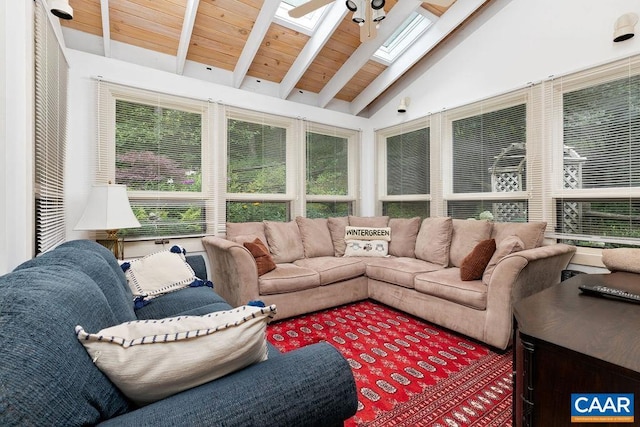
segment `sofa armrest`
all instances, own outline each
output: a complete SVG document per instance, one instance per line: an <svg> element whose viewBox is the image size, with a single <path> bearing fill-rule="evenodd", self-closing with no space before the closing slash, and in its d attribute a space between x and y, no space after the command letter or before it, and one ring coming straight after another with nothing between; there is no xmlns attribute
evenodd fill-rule
<svg viewBox="0 0 640 427"><path fill-rule="evenodd" d="M256 426L260 425L293 426L342 426L344 420L354 415L357 409L357 394L355 382L351 369L345 358L333 347L326 343L318 343L276 356L211 382L175 395L107 421L99 425L136 426Z"/></svg>
<svg viewBox="0 0 640 427"><path fill-rule="evenodd" d="M209 264L211 272L211 279L214 284L214 290L230 304L235 307L245 304L249 301L259 299L257 266L255 260L249 251L244 246L217 236L205 236L202 241L209 259Z"/></svg>
<svg viewBox="0 0 640 427"><path fill-rule="evenodd" d="M509 329L512 321L512 303L560 282L561 272L568 265L577 248L566 244L553 244L525 250L508 255L498 262L488 284L487 307L487 318L485 336L490 337L489 342L501 341L504 345L493 344L498 347L507 348L509 337L491 337L497 331ZM499 323L506 328L493 328ZM510 325L502 325L505 321Z"/></svg>

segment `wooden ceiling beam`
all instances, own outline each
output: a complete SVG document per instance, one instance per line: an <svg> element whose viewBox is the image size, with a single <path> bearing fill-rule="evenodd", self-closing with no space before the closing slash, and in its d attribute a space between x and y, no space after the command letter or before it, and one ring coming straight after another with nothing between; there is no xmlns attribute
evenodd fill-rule
<svg viewBox="0 0 640 427"><path fill-rule="evenodd" d="M233 87L239 89L259 49L261 44L265 37L280 5L280 1L265 1L262 7L241 54L233 72Z"/></svg>
<svg viewBox="0 0 640 427"><path fill-rule="evenodd" d="M435 47L477 10L490 0L469 0L465 1L457 1L434 23L430 29L421 36L402 54L352 101L350 108L352 114L357 115L430 51Z"/></svg>
<svg viewBox="0 0 640 427"><path fill-rule="evenodd" d="M351 79L372 57L376 51L386 40L404 21L413 12L423 3L419 0L406 0L397 3L390 11L382 22L376 38L361 44L351 57L347 60L322 90L319 94L318 101L318 105L323 109Z"/></svg>
<svg viewBox="0 0 640 427"><path fill-rule="evenodd" d="M336 1L322 18L315 32L305 45L280 84L279 92L280 98L286 99L312 63L343 20L348 11L345 5L340 1Z"/></svg>
<svg viewBox="0 0 640 427"><path fill-rule="evenodd" d="M111 42L110 27L109 4L109 0L100 0L101 11L102 27L102 32L104 55L105 57L110 58L111 56Z"/></svg>
<svg viewBox="0 0 640 427"><path fill-rule="evenodd" d="M199 0L188 0L188 2L185 10L184 19L179 42L176 57L176 74L182 75L183 73L187 55L193 32L194 25L199 4Z"/></svg>

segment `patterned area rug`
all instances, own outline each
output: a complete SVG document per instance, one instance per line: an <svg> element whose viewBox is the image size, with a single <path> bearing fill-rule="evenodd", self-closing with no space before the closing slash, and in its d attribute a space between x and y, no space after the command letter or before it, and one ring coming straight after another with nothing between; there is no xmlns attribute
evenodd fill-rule
<svg viewBox="0 0 640 427"><path fill-rule="evenodd" d="M492 426L511 426L512 352L498 354L476 342L373 301L365 301L273 323L267 327L267 339L283 352L321 341L330 342L346 357L353 371L359 393L358 413L346 422L344 426Z"/></svg>

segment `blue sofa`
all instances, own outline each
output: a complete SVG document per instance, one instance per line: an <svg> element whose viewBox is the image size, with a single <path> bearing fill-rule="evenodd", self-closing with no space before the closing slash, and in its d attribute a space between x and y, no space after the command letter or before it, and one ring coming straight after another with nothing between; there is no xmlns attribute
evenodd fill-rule
<svg viewBox="0 0 640 427"><path fill-rule="evenodd" d="M144 307L134 311L132 295L120 266L109 250L92 241L78 240L64 243L55 249L24 263L0 278L0 426L42 425L195 426L254 426L267 424L278 426L325 426L342 425L344 420L355 414L357 407L356 387L349 365L342 355L329 344L320 343L282 354L270 346L268 359L213 381L139 408L122 394L94 364L75 334L74 327L80 325L93 332L130 320L170 317L181 314L198 315L232 308L208 287L187 288L158 298ZM201 276L207 274L200 256L188 260Z"/></svg>

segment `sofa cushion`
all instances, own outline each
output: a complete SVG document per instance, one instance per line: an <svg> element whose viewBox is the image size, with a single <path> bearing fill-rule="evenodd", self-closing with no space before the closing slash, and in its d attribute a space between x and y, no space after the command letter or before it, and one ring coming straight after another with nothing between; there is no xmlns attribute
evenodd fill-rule
<svg viewBox="0 0 640 427"><path fill-rule="evenodd" d="M415 254L417 258L445 267L448 265L452 231L452 217L431 217L423 220L416 241Z"/></svg>
<svg viewBox="0 0 640 427"><path fill-rule="evenodd" d="M82 322L88 328L97 330L119 323L100 288L88 275L74 267L43 265L18 270L0 277L0 324L2 339L0 357L0 424L9 426L44 425L60 426L72 424L79 425L95 425L102 421L132 410L134 406L92 362L83 347L75 338L73 332L75 325ZM99 268L111 269L107 264L103 263Z"/></svg>
<svg viewBox="0 0 640 427"><path fill-rule="evenodd" d="M339 257L343 256L346 247L346 243L344 238L346 226L349 226L348 217L329 217L328 220L328 226L330 233L334 249L334 256Z"/></svg>
<svg viewBox="0 0 640 427"><path fill-rule="evenodd" d="M388 241L384 240L347 240L346 242L345 257L384 257L388 256Z"/></svg>
<svg viewBox="0 0 640 427"><path fill-rule="evenodd" d="M147 319L158 319L168 317L172 317L183 314L207 314L214 311L225 310L232 308L222 297L209 287L204 286L200 287L190 287L152 299L147 305L137 309L135 313L138 320Z"/></svg>
<svg viewBox="0 0 640 427"><path fill-rule="evenodd" d="M444 269L417 275L415 279L415 289L419 292L427 294L469 307L480 310L486 309L487 295L487 287L481 280L465 281L461 281L459 268L452 267Z"/></svg>
<svg viewBox="0 0 640 427"><path fill-rule="evenodd" d="M126 278L134 296L142 296L149 299L171 292L188 287L198 280L192 268L186 261L184 251L181 247L175 245L169 250L159 251L148 255L144 257L132 260L122 265Z"/></svg>
<svg viewBox="0 0 640 427"><path fill-rule="evenodd" d="M317 287L320 285L320 280L319 273L311 269L298 266L291 263L282 263L277 265L276 269L258 278L259 291L260 295L266 295L287 293Z"/></svg>
<svg viewBox="0 0 640 427"><path fill-rule="evenodd" d="M462 262L469 253L476 247L478 243L484 240L491 239L492 223L487 221L479 220L470 220L452 219L452 233L450 253L450 266L461 267Z"/></svg>
<svg viewBox="0 0 640 427"><path fill-rule="evenodd" d="M541 246L544 240L544 231L545 233L547 223L542 221L536 222L519 223L499 222L493 223L493 228L491 237L495 239L498 246L504 238L515 235L519 237L524 245L524 249L530 249Z"/></svg>
<svg viewBox="0 0 640 427"><path fill-rule="evenodd" d="M521 239L517 236L513 235L505 238L496 244L496 249L483 273L482 281L487 285L489 285L491 281L491 277L496 266L500 260L506 256L524 249L524 245Z"/></svg>
<svg viewBox="0 0 640 427"><path fill-rule="evenodd" d="M622 271L637 273L640 273L640 249L636 248L616 248L614 249L606 249L602 250L602 261L606 268L611 272Z"/></svg>
<svg viewBox="0 0 640 427"><path fill-rule="evenodd" d="M304 251L304 256L310 258L324 256L334 256L334 247L330 231L328 225L328 220L324 218L318 218L314 219L297 216L296 221L301 235Z"/></svg>
<svg viewBox="0 0 640 427"><path fill-rule="evenodd" d="M414 280L416 275L422 273L442 269L442 266L431 263L411 257L391 257L387 258L375 259L366 263L366 273L369 278L408 288L414 288Z"/></svg>
<svg viewBox="0 0 640 427"><path fill-rule="evenodd" d="M226 222L226 238L234 242L241 244L248 241L251 242L258 238L267 245L267 238L265 234L265 227L263 222L252 222L236 223Z"/></svg>
<svg viewBox="0 0 640 427"><path fill-rule="evenodd" d="M365 264L357 259L346 257L338 257L331 256L327 257L305 258L294 262L295 265L313 270L319 274L320 284L321 286L350 279L355 277L362 276L365 272Z"/></svg>
<svg viewBox="0 0 640 427"><path fill-rule="evenodd" d="M94 333L87 333L81 325L76 326L77 337L88 352L94 362L124 394L138 404L144 405L221 377L244 367L267 359L267 348L265 332L267 322L275 316L276 306L266 307L242 306L231 310L214 312L203 316L182 316L155 320L133 321L106 328Z"/></svg>
<svg viewBox="0 0 640 427"><path fill-rule="evenodd" d="M371 217L351 216L348 217L350 226L363 227L388 227L389 217L387 216L375 216Z"/></svg>
<svg viewBox="0 0 640 427"><path fill-rule="evenodd" d="M276 268L276 265L264 243L257 237L253 242L244 242L243 246L247 248L253 257L256 263L257 267L258 277Z"/></svg>
<svg viewBox="0 0 640 427"><path fill-rule="evenodd" d="M391 240L389 244L389 254L398 257L415 257L415 246L417 235L420 229L421 219L420 217L415 217L413 218L391 218L389 221L389 226L391 230Z"/></svg>
<svg viewBox="0 0 640 427"><path fill-rule="evenodd" d="M267 238L269 249L276 264L285 263L289 263L304 257L304 249L298 225L295 221L284 222L272 221L264 221L265 233Z"/></svg>
<svg viewBox="0 0 640 427"><path fill-rule="evenodd" d="M480 242L475 247L464 259L460 267L461 280L466 281L482 279L485 269L495 252L496 248L495 239L488 239Z"/></svg>

